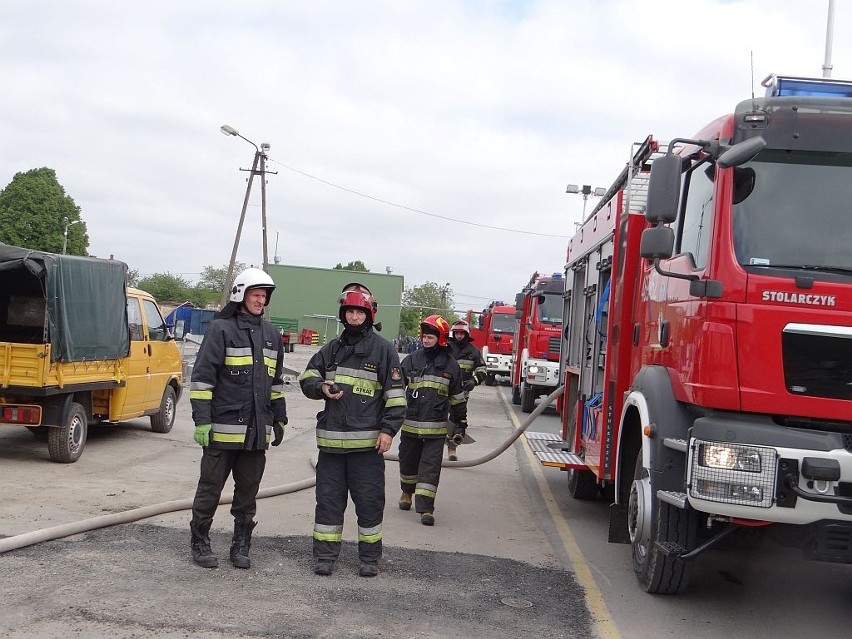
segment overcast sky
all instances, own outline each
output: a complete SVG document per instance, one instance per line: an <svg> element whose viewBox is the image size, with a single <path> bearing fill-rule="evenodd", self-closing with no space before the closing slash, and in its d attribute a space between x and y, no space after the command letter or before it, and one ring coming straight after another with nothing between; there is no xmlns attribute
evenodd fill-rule
<svg viewBox="0 0 852 639"><path fill-rule="evenodd" d="M0 189L18 172L48 166L83 212L93 255L121 259L144 275L167 271L195 281L204 266L224 266L230 257L243 200L255 148L242 139L221 135L220 126L228 123L255 144L270 143L267 183L268 252L286 264L327 268L361 259L371 271L404 275L406 286L450 282L458 309L483 307L489 299L512 299L534 271L562 271L567 241L583 211L583 197L565 194L567 183L609 187L628 159L632 144L650 134L662 140L693 135L706 123L733 110L769 73L822 76L829 0L418 0L147 0L140 2L93 0L5 0L0 21L0 68L5 89L0 105ZM852 1L836 0L832 77L852 80ZM237 258L249 264L262 265L261 192L255 181Z"/></svg>

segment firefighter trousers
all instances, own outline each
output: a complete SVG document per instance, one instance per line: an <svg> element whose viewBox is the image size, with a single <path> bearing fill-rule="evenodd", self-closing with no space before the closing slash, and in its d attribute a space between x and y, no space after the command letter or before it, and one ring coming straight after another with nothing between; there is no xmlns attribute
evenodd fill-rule
<svg viewBox="0 0 852 639"><path fill-rule="evenodd" d="M266 450L226 450L204 447L199 480L192 508L192 519L200 525L212 523L224 486L229 476L233 473L234 483L234 490L231 513L236 521L251 522L256 514L256 499L266 462Z"/></svg>
<svg viewBox="0 0 852 639"><path fill-rule="evenodd" d="M415 497L414 501L415 511L419 513L434 511L434 504L440 478L445 438L423 438L406 436L404 432L400 438L399 457L400 478L402 491Z"/></svg>
<svg viewBox="0 0 852 639"><path fill-rule="evenodd" d="M331 453L320 451L316 471L316 502L313 541L313 554L316 559L337 560L341 547L345 511L350 494L356 511L358 530L358 554L361 561L374 562L382 557L382 526L385 501L385 460L375 449L361 452Z"/></svg>

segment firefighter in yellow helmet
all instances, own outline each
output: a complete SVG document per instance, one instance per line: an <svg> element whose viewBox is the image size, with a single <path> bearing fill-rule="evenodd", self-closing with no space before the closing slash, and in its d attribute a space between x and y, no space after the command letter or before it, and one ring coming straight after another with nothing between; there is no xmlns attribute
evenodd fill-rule
<svg viewBox="0 0 852 639"><path fill-rule="evenodd" d="M467 424L466 401L462 383L462 371L448 349L449 323L439 315L431 315L420 323L422 347L402 361L402 370L406 385L406 414L402 425L399 452L399 462L402 493L399 502L400 509L410 511L414 497L415 511L420 513L421 524L429 526L434 525L435 500L439 483L445 438L452 438L459 442L463 438Z"/></svg>
<svg viewBox="0 0 852 639"><path fill-rule="evenodd" d="M405 411L405 393L398 355L393 346L374 331L377 304L368 288L357 282L344 287L339 299L339 318L345 329L339 337L321 348L309 361L299 380L302 391L307 398L324 401L324 408L317 416L316 436L319 455L316 473L316 499L313 538L314 573L320 575L331 575L341 549L345 509L350 495L356 509L358 532L359 575L371 578L379 573L378 561L382 555L382 528L385 499L385 464L384 457L401 425Z"/></svg>

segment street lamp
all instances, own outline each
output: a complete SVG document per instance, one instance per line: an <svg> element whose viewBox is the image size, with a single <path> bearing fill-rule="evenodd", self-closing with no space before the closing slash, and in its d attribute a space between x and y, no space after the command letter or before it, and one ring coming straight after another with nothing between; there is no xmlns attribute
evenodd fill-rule
<svg viewBox="0 0 852 639"><path fill-rule="evenodd" d="M583 197L583 208L581 222L574 224L578 227L585 223L586 207L589 196L601 197L605 194L606 189L599 187L592 188L590 185L584 185L581 187L575 184L569 184L566 189L566 193L573 194L581 194Z"/></svg>
<svg viewBox="0 0 852 639"><path fill-rule="evenodd" d="M251 169L234 243L221 297L221 308L227 304L234 275L233 271L252 186L255 175L261 175L261 200L263 259L263 271L268 272L268 259L266 213L266 184L265 179L267 154L270 148L269 143L263 143L259 146L252 141L240 134L238 130L228 125L221 125L220 130L225 136L236 136L250 143L255 149L253 164Z"/></svg>
<svg viewBox="0 0 852 639"><path fill-rule="evenodd" d="M82 220L69 221L67 217L64 217L63 220L64 225L62 254L65 255L67 250L67 245L68 231L69 227L75 224L82 223Z"/></svg>

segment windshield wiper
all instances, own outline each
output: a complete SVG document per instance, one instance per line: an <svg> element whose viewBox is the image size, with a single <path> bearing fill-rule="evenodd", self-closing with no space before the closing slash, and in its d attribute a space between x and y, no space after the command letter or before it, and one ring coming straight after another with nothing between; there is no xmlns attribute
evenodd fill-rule
<svg viewBox="0 0 852 639"><path fill-rule="evenodd" d="M795 270L820 271L827 272L852 275L852 267L847 267L827 265L779 264L771 263L773 264L758 264L750 265L765 268L786 269Z"/></svg>

